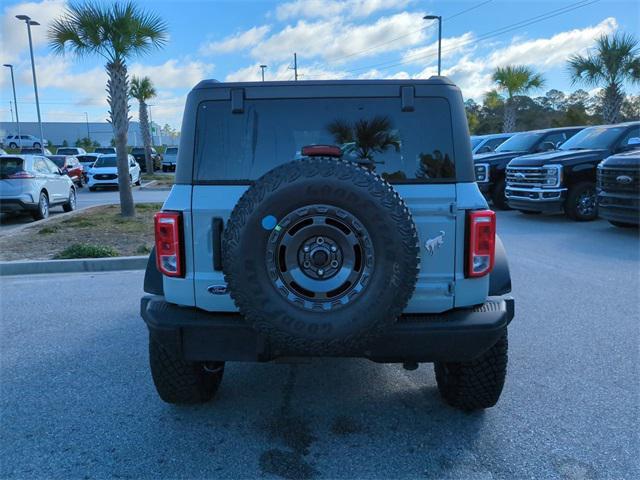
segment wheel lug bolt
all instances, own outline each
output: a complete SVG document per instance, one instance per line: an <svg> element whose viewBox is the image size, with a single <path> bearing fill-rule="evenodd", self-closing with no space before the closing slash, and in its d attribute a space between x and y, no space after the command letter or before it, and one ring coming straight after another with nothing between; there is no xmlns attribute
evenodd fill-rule
<svg viewBox="0 0 640 480"><path fill-rule="evenodd" d="M303 248L304 252L309 252L310 248L308 245L305 245Z"/></svg>
<svg viewBox="0 0 640 480"><path fill-rule="evenodd" d="M338 262L337 260L333 260L331 263L331 265L334 269L335 268L338 266Z"/></svg>
<svg viewBox="0 0 640 480"><path fill-rule="evenodd" d="M334 245L331 246L331 251L334 252L338 251L337 250L337 247Z"/></svg>
<svg viewBox="0 0 640 480"><path fill-rule="evenodd" d="M322 237L318 237L316 240L317 243L320 244L324 243L324 239Z"/></svg>
<svg viewBox="0 0 640 480"><path fill-rule="evenodd" d="M318 273L318 275L322 276L324 274L324 270L323 269L319 269L317 273Z"/></svg>
<svg viewBox="0 0 640 480"><path fill-rule="evenodd" d="M305 261L303 264L305 268L309 268L310 267L310 263L309 261Z"/></svg>

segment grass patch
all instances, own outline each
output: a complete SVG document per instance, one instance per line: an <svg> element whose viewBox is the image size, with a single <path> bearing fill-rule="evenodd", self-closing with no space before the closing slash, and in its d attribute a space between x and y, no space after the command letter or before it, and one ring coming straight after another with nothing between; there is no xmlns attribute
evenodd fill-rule
<svg viewBox="0 0 640 480"><path fill-rule="evenodd" d="M43 226L35 224L14 235L4 238L0 237L0 260L6 261L38 259L67 258L95 258L117 256L149 255L154 242L153 215L162 208L162 203L136 204L136 216L132 218L123 218L120 214L120 206L102 206L79 212L71 218Z"/></svg>
<svg viewBox="0 0 640 480"><path fill-rule="evenodd" d="M146 173L142 175L143 182L155 181L157 185L167 186L168 185L173 185L175 181L175 174L171 173L163 174L150 174L152 173L146 174Z"/></svg>
<svg viewBox="0 0 640 480"><path fill-rule="evenodd" d="M75 244L56 254L52 258L59 259L95 258L112 257L120 256L119 255L118 251L111 247L107 246L88 244Z"/></svg>

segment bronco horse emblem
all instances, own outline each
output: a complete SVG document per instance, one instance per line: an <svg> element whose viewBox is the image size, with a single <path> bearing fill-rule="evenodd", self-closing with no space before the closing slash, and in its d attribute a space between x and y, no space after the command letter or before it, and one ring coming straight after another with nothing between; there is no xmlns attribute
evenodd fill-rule
<svg viewBox="0 0 640 480"><path fill-rule="evenodd" d="M440 231L438 236L427 240L425 244L426 251L432 256L434 255L435 251L441 247L444 243L445 231Z"/></svg>

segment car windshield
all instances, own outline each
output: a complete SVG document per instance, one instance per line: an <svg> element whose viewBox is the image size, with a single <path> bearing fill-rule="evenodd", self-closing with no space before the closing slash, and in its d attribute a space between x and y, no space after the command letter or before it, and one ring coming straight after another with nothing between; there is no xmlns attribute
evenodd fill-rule
<svg viewBox="0 0 640 480"><path fill-rule="evenodd" d="M474 148L480 144L482 140L482 137L476 137L472 136L471 139L471 144L472 148Z"/></svg>
<svg viewBox="0 0 640 480"><path fill-rule="evenodd" d="M578 133L565 142L560 146L560 150L604 149L609 149L622 133L625 131L626 127L599 127L590 127L583 130Z"/></svg>
<svg viewBox="0 0 640 480"><path fill-rule="evenodd" d="M95 168L108 167L116 167L116 156L114 155L110 155L106 156L103 156L99 158L95 161L94 166Z"/></svg>
<svg viewBox="0 0 640 480"><path fill-rule="evenodd" d="M177 148L167 148L165 153L168 154L177 154L178 150Z"/></svg>
<svg viewBox="0 0 640 480"><path fill-rule="evenodd" d="M24 162L22 158L14 157L6 157L2 156L4 157L0 157L0 178L5 178L18 172L23 170Z"/></svg>
<svg viewBox="0 0 640 480"><path fill-rule="evenodd" d="M61 148L57 150L57 154L61 155L65 155L70 154L68 155L75 154L77 150L73 148Z"/></svg>
<svg viewBox="0 0 640 480"><path fill-rule="evenodd" d="M346 98L338 102L331 98L281 99L246 99L243 115L230 115L228 103L223 101L204 102L198 111L197 126L204 134L197 136L195 176L196 180L250 182L282 163L304 156L303 149L315 145L336 147L343 152L342 157L378 173L392 183L419 183L455 181L455 168L449 104L446 100L432 97L416 98L413 110L404 112L399 109L397 98L378 98ZM428 128L424 127L427 118Z"/></svg>
<svg viewBox="0 0 640 480"><path fill-rule="evenodd" d="M529 151L542 137L545 134L541 132L531 133L528 132L524 133L520 133L515 135L498 146L495 150L497 152L512 152Z"/></svg>
<svg viewBox="0 0 640 480"><path fill-rule="evenodd" d="M61 168L64 166L65 160L65 156L55 155L53 156L47 156L57 167Z"/></svg>
<svg viewBox="0 0 640 480"><path fill-rule="evenodd" d="M91 163L95 162L97 157L94 155L78 155L76 158L82 163Z"/></svg>
<svg viewBox="0 0 640 480"><path fill-rule="evenodd" d="M115 149L107 147L102 147L104 148L96 148L95 151L97 153L113 153Z"/></svg>
<svg viewBox="0 0 640 480"><path fill-rule="evenodd" d="M144 148L133 148L131 152L133 154L139 154L144 153Z"/></svg>

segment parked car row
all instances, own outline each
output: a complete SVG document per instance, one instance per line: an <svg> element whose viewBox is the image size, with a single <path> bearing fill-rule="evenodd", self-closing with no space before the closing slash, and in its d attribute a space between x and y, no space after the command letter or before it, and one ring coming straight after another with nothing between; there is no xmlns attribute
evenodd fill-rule
<svg viewBox="0 0 640 480"><path fill-rule="evenodd" d="M0 154L0 213L28 211L36 219L47 218L51 207L61 205L66 212L76 208L76 188L82 188L86 182L91 192L100 187L118 187L117 156L113 154L57 155L46 156L30 154ZM128 155L129 177L131 184L141 185L141 169L132 155Z"/></svg>
<svg viewBox="0 0 640 480"><path fill-rule="evenodd" d="M599 214L618 226L639 224L640 210L640 121L620 124L585 127L569 127L517 133L496 148L494 152L474 155L476 179L481 190L497 209L513 208L528 214L563 211L569 218L579 221L586 221L596 219Z"/></svg>

